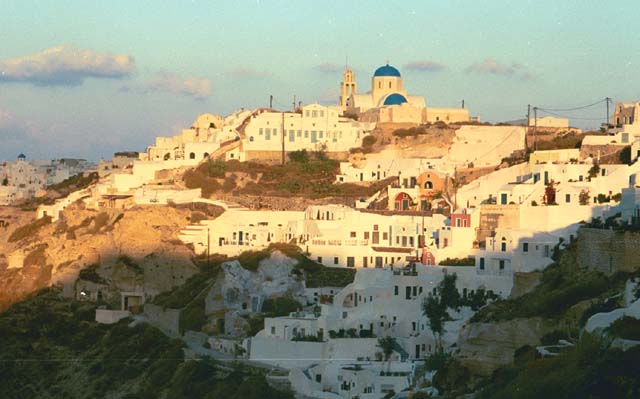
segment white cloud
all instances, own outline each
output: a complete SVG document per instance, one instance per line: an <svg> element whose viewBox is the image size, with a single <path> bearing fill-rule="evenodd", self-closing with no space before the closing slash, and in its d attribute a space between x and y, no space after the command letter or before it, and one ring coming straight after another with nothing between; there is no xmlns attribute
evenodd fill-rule
<svg viewBox="0 0 640 399"><path fill-rule="evenodd" d="M180 77L179 75L172 73L162 73L156 78L150 81L144 85L145 90L150 91L156 91L174 93L183 95L197 99L202 100L211 96L212 92L212 84L210 80L206 78L196 77ZM123 88L123 90L128 90L128 88Z"/></svg>
<svg viewBox="0 0 640 399"><path fill-rule="evenodd" d="M90 50L82 50L69 45L63 45L48 49L36 54L10 59L0 60L0 82L25 82L40 86L74 86L81 85L88 78L101 78L120 79L128 77L132 74L135 68L135 63L133 57L129 55L122 55L100 54Z"/></svg>
<svg viewBox="0 0 640 399"><path fill-rule="evenodd" d="M446 65L438 62L427 60L417 60L419 61L414 61L404 65L404 69L409 70L421 72L434 72L446 69Z"/></svg>
<svg viewBox="0 0 640 399"><path fill-rule="evenodd" d="M340 73L344 71L345 67L334 63L325 62L314 66L314 70L318 71L318 72L330 74L335 74Z"/></svg>
<svg viewBox="0 0 640 399"><path fill-rule="evenodd" d="M472 72L482 74L486 74L504 76L515 77L524 80L532 80L534 77L533 73L527 71L525 66L519 63L513 63L510 65L506 64L502 64L492 58L486 58L483 62L471 64L466 70L468 72Z"/></svg>

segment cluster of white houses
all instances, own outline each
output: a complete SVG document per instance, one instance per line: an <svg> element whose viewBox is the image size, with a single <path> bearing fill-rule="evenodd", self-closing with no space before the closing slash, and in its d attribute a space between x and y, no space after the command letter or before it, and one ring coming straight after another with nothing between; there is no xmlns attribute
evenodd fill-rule
<svg viewBox="0 0 640 399"><path fill-rule="evenodd" d="M19 201L28 200L42 193L47 186L59 183L75 175L82 173L91 167L85 160L75 159L41 160L27 160L26 154L19 154L15 161L7 161L0 163L0 205L9 205Z"/></svg>
<svg viewBox="0 0 640 399"><path fill-rule="evenodd" d="M243 342L248 358L291 369L289 378L295 391L305 396L327 398L379 398L392 391L399 392L415 383L416 362L436 350L436 340L420 305L446 275L456 274L456 286L464 297L483 291L504 298L511 294L515 274L540 270L552 263L554 248L573 239L582 222L618 215L629 223L640 223L640 119L640 103L616 104L612 125L606 134L585 137L582 149L531 152L528 161L508 166L502 160L526 149L526 126L464 125L473 120L465 108L428 108L423 97L407 95L398 69L386 64L375 71L369 93L358 93L353 70L344 71L339 106L306 105L285 113L270 109L242 110L225 117L205 113L177 136L160 138L142 154L123 153L98 167L102 180L89 190L83 190L38 210L55 218L66 205L79 200L96 207L115 207L128 202L148 205L199 201L221 205L226 211L216 219L199 221L185 228L178 237L200 254L238 255L245 251L263 249L274 243L297 244L309 258L325 266L357 269L355 281L344 288L326 287L307 290L309 301L319 306L283 317L266 318L263 331ZM201 197L200 189L187 190L174 183L173 177L207 159L278 162L290 151L321 150L342 161L336 183L363 183L395 178L389 185L377 193L352 205L311 205L303 211L276 211L252 210ZM362 140L383 122L460 123L446 155L440 158L398 157L385 153L369 154L358 163L345 162L351 148L362 146ZM34 192L66 173L56 168L55 179L23 158L0 167L4 187L15 187ZM455 343L460 327L473 313L465 307L451 313L442 341L447 349ZM459 168L496 167L491 172L460 187L454 185ZM630 163L599 165L598 160L621 147L630 147ZM396 344L388 366L383 360L377 337L396 337ZM565 128L564 121L540 121L540 125ZM329 292L333 303L321 303L318 298Z"/></svg>

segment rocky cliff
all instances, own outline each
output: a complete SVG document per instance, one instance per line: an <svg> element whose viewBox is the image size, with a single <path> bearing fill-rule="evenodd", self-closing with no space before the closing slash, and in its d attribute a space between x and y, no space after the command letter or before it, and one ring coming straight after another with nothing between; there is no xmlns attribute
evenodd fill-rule
<svg viewBox="0 0 640 399"><path fill-rule="evenodd" d="M75 294L75 283L81 270L91 266L96 270L96 279L105 279L111 286L121 290L134 290L142 287L146 293L153 294L170 289L174 286L182 283L197 270L192 261L194 253L177 239L178 233L189 223L192 213L189 209L179 209L168 206L140 206L127 210L104 209L100 211L88 210L75 204L66 209L58 222L48 224L46 220L34 221L32 213L20 213L20 217L6 229L0 230L0 254L4 254L7 260L4 266L0 265L0 311L41 288L53 285L63 285L65 294L70 296Z"/></svg>
<svg viewBox="0 0 640 399"><path fill-rule="evenodd" d="M474 374L488 376L497 368L509 365L513 362L515 351L525 345L538 345L542 336L554 330L557 325L550 320L536 317L534 318L523 318L506 321L489 323L470 323L464 326L460 333L458 344L460 349L459 358L462 364L468 368Z"/></svg>

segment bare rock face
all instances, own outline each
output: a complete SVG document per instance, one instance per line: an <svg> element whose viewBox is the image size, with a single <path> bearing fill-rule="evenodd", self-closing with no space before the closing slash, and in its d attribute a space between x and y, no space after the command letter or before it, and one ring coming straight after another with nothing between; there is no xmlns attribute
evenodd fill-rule
<svg viewBox="0 0 640 399"><path fill-rule="evenodd" d="M514 284L509 297L510 299L514 299L526 294L530 292L539 284L542 273L540 272L536 272L524 273L518 272L514 274Z"/></svg>
<svg viewBox="0 0 640 399"><path fill-rule="evenodd" d="M260 312L262 302L267 298L290 295L304 304L303 283L290 273L297 262L278 251L274 251L270 257L261 261L257 270L253 272L246 269L237 261L225 262L222 266L223 275L218 279L206 297L206 313L211 314L223 310L236 310L242 313Z"/></svg>
<svg viewBox="0 0 640 399"><path fill-rule="evenodd" d="M19 220L11 220L12 224L8 229L0 229L0 252L8 258L9 254L23 254L25 262L22 268L0 270L0 311L41 288L53 285L62 285L66 295L74 295L74 285L81 271L89 266L96 266L99 279L115 290L136 290L141 288L151 296L181 284L198 270L192 261L194 253L178 239L178 234L189 222L190 211L164 206L141 206L126 210L106 209L98 211L86 210L82 205L74 204L66 209L60 221L42 226L17 240L8 239L15 228L33 223L33 212Z"/></svg>
<svg viewBox="0 0 640 399"><path fill-rule="evenodd" d="M552 320L540 318L520 318L507 321L486 323L470 323L464 326L460 332L458 343L460 349L459 358L463 365L467 367L474 374L488 376L499 367L510 365L514 359L514 351L525 345L538 345L542 336L556 329L556 325Z"/></svg>

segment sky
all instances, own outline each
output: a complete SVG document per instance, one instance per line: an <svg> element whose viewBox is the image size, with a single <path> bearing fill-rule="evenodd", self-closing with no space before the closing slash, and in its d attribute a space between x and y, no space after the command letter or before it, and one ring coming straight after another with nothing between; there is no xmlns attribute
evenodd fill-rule
<svg viewBox="0 0 640 399"><path fill-rule="evenodd" d="M110 158L115 151L143 151L158 136L171 136L190 126L199 114L207 112L224 115L243 107L269 106L269 95L274 95L274 108L290 109L294 98L305 103L336 104L345 63L355 71L359 92L369 91L372 71L388 62L401 71L408 94L424 96L428 106L455 107L464 99L469 112L485 121L497 122L524 118L529 104L548 109L561 109L595 103L609 96L615 102L640 100L638 72L640 65L638 17L640 10L635 1L564 0L504 1L485 0L409 1L266 1L127 1L0 0L0 159L13 159L21 152L32 158L76 157L94 160ZM584 128L597 127L607 117L604 103L569 114L572 125Z"/></svg>

